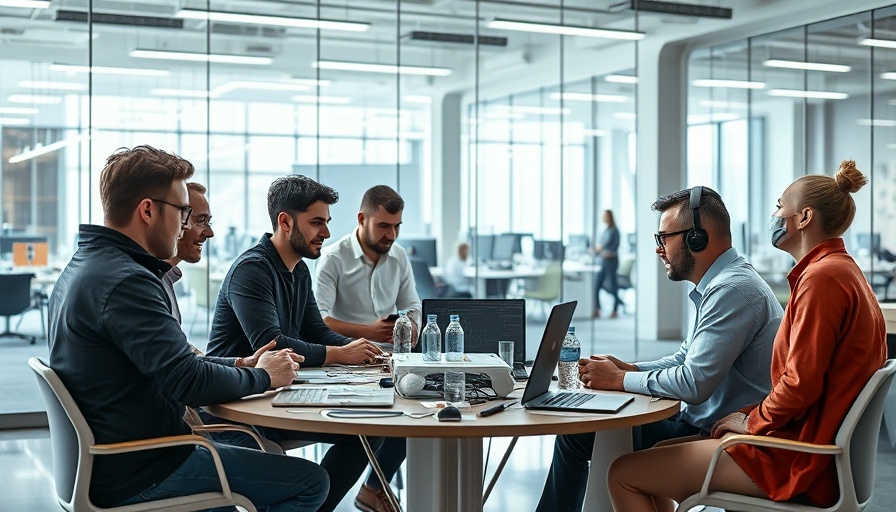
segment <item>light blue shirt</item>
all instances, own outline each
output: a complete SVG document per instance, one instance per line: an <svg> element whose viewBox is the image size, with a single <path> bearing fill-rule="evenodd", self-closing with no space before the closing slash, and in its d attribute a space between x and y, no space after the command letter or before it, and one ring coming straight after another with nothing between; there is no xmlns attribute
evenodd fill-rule
<svg viewBox="0 0 896 512"><path fill-rule="evenodd" d="M626 391L678 399L684 402L681 413L683 420L696 427L709 430L718 419L745 406L760 402L770 391L770 368L773 342L784 312L769 287L752 267L732 248L719 256L689 295L696 308L696 319L692 333L674 354L654 361L636 363L640 371L625 373L624 386Z"/></svg>

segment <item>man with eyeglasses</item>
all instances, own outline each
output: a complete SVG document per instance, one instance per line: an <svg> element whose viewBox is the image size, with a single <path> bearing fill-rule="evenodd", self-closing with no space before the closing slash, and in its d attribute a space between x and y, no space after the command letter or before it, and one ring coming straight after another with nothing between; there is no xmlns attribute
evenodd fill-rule
<svg viewBox="0 0 896 512"><path fill-rule="evenodd" d="M224 403L291 383L301 358L286 351L270 352L261 357L254 368L240 368L197 357L190 349L180 325L171 314L171 304L160 279L171 267L165 260L174 257L183 230L192 228L187 181L195 170L187 160L148 146L140 146L119 150L109 157L100 176L100 193L104 214L104 226L81 225L78 249L56 283L50 301L49 362L76 401L98 444L114 443L188 434L192 431L183 419L185 407ZM200 447L185 445L94 458L90 492L92 503L103 508L147 502L178 495L221 491L210 451ZM233 491L270 510L316 510L328 493L328 477L321 467L309 461L230 446L215 445Z"/></svg>
<svg viewBox="0 0 896 512"><path fill-rule="evenodd" d="M695 286L688 295L696 308L696 317L693 329L674 354L654 361L627 363L610 355L592 356L579 362L580 377L587 388L625 391L680 400L684 403L680 412L668 419L633 428L633 450L647 449L662 441L692 435L706 435L717 420L741 408L761 401L769 392L772 345L783 315L783 310L768 285L732 246L729 214L719 194L707 187L694 187L660 198L651 207L660 213L659 232L655 235L656 251L671 281L691 281ZM555 443L553 460L537 511L582 511L589 465L594 447L594 434L559 435Z"/></svg>

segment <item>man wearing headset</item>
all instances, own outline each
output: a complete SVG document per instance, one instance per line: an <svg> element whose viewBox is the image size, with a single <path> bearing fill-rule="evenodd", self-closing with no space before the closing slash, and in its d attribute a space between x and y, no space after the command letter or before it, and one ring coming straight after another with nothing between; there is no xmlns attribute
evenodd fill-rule
<svg viewBox="0 0 896 512"><path fill-rule="evenodd" d="M718 419L745 406L758 402L769 393L771 350L784 311L768 285L732 246L729 214L719 194L706 187L694 187L658 199L651 208L661 213L655 251L665 266L668 278L674 281L689 281L696 286L688 295L696 308L696 319L692 331L674 354L654 361L627 363L610 355L592 356L579 362L580 377L587 388L617 390L681 400L683 404L680 412L670 418L633 429L633 450L647 449L664 440L706 433ZM594 434L560 435L555 442L554 457L537 511L581 511L594 441Z"/></svg>

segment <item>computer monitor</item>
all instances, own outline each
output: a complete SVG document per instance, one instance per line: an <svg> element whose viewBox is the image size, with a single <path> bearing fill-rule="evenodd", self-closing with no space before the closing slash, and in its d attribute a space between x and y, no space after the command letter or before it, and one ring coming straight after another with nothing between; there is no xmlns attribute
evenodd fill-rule
<svg viewBox="0 0 896 512"><path fill-rule="evenodd" d="M570 234L568 237L568 242L567 249L574 251L584 252L590 250L590 240L588 235L582 234Z"/></svg>
<svg viewBox="0 0 896 512"><path fill-rule="evenodd" d="M492 260L492 253L495 236L493 235L476 235L473 239L471 246L471 252L473 261L483 262Z"/></svg>
<svg viewBox="0 0 896 512"><path fill-rule="evenodd" d="M432 238L399 238L398 242L406 251L409 257L423 260L430 267L437 267L437 249L436 240Z"/></svg>
<svg viewBox="0 0 896 512"><path fill-rule="evenodd" d="M856 243L857 249L866 249L872 254L876 254L879 252L881 243L881 237L880 233L856 233Z"/></svg>
<svg viewBox="0 0 896 512"><path fill-rule="evenodd" d="M464 331L464 351L470 353L498 353L498 341L507 340L514 340L514 362L525 362L526 334L525 299L429 299L422 302L424 325L429 314L437 315L437 323L443 335L450 321L450 315L458 314Z"/></svg>
<svg viewBox="0 0 896 512"><path fill-rule="evenodd" d="M46 241L38 242L25 242L17 241L12 244L13 264L14 267L44 267L48 266L48 258L49 246Z"/></svg>
<svg viewBox="0 0 896 512"><path fill-rule="evenodd" d="M533 255L536 260L553 261L559 261L563 259L564 247L561 241L534 240L534 246Z"/></svg>
<svg viewBox="0 0 896 512"><path fill-rule="evenodd" d="M506 233L497 236L494 240L491 259L494 261L512 261L515 253L521 252L519 235L515 234Z"/></svg>

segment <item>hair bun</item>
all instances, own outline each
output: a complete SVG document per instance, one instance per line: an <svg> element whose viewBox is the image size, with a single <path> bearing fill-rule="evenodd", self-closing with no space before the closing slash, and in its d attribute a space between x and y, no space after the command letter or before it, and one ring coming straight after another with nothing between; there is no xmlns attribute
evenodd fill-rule
<svg viewBox="0 0 896 512"><path fill-rule="evenodd" d="M834 178L841 190L848 193L855 193L868 183L868 181L864 174L856 168L855 161L851 160L844 160L840 165L839 169Z"/></svg>

